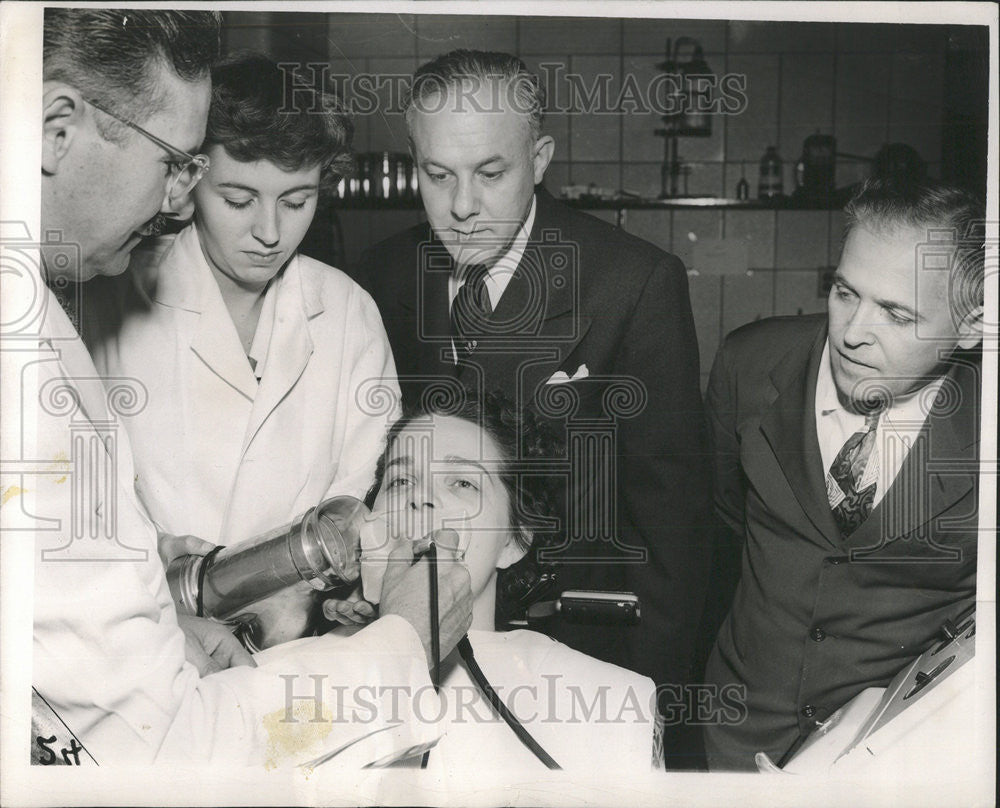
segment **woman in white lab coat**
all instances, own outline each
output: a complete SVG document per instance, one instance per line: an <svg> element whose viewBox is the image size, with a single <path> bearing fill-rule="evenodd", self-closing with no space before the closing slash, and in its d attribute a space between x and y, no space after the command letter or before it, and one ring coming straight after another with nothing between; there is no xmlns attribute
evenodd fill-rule
<svg viewBox="0 0 1000 808"><path fill-rule="evenodd" d="M213 93L203 151L211 160L210 170L194 192L195 220L167 245L162 242L134 257L128 275L115 279L113 310L92 309L84 330L97 368L107 379L136 379L148 392L146 408L125 421L135 454L137 492L161 532L229 545L288 523L331 494L364 495L395 411L398 390L391 350L377 309L370 296L341 271L296 253L314 215L319 193L340 175L350 160L351 121L323 95L321 113L315 96L296 98L303 106L286 105L284 73L265 57L245 56L213 70ZM308 591L295 594L304 607L291 625L274 626L259 641L265 646L300 635L305 627Z"/></svg>
<svg viewBox="0 0 1000 808"><path fill-rule="evenodd" d="M561 768L616 782L624 775L640 775L660 766L662 755L653 681L634 672L587 656L533 630L495 631L499 578L515 571L524 582L531 579L525 572L546 535L533 527L557 515L554 475L530 471L532 462L558 457L558 441L530 412L518 412L502 395L465 392L460 400L445 403L441 409L408 413L391 429L373 490L373 520L362 536L362 590L367 601L378 601L388 552L432 534L437 537L439 563L464 563L470 572L473 600L473 622L467 636L476 662L501 698L535 740ZM430 753L428 765L443 782L474 777L512 782L522 774L535 779L545 771L544 765L493 712L471 679L469 665L457 649L441 663L441 719L445 735ZM329 600L323 607L330 619L344 623L343 601ZM501 598L520 593L520 582L506 581Z"/></svg>

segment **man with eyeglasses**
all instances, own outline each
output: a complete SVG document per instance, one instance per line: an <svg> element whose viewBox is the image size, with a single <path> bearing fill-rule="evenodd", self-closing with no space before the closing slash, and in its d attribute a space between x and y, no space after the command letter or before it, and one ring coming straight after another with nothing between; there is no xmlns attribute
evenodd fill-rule
<svg viewBox="0 0 1000 808"><path fill-rule="evenodd" d="M81 15L50 11L46 15L43 113L42 188L42 231L58 230L64 243L79 245L81 266L46 267L47 276L68 273L70 280L83 281L97 275L117 275L127 267L129 255L142 238L160 229L163 216L190 216L189 191L207 167L207 158L190 154L203 139L211 89L210 78L205 68L215 47L206 28L197 26L196 15L178 15L162 45L173 68L160 67L155 74L144 65L149 53L137 49L118 51L116 63L98 62L107 43L102 36L86 36L89 26L77 24ZM156 46L157 25L145 22L148 15L131 14L121 33L126 37L131 24L137 41Z"/></svg>
<svg viewBox="0 0 1000 808"><path fill-rule="evenodd" d="M43 249L44 307L35 350L5 351L5 373L21 381L25 413L4 411L11 423L38 423L21 431L22 457L37 458L30 483L4 489L28 500L9 503L3 515L34 535L34 632L31 756L32 763L133 764L173 761L273 766L300 763L347 748L356 766L390 758L436 741L434 722L422 722L400 692L433 694L428 673L429 616L427 562L398 564L387 577L390 598L377 622L352 638L314 637L275 650L255 668L224 626L177 616L162 568L171 555L202 551L206 545L193 537L162 537L135 495L135 467L122 419L144 407L145 388L133 378L100 379L72 321L74 282L122 272L141 237L158 229L161 216L188 214L188 192L208 167L207 157L192 154L204 136L210 95L209 67L219 54L220 17L208 12L47 9L45 19L42 175L42 222L49 248ZM468 573L456 565L440 574L441 650L450 651L472 621ZM77 288L89 294L108 294L97 281Z"/></svg>

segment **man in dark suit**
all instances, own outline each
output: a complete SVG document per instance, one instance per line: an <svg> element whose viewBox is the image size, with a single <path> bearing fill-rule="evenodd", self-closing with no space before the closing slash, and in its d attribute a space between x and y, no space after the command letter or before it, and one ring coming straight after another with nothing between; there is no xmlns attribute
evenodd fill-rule
<svg viewBox="0 0 1000 808"><path fill-rule="evenodd" d="M676 258L601 221L560 204L539 186L554 150L553 138L540 134L542 95L537 80L515 56L456 50L418 69L405 113L428 221L376 245L364 256L359 277L378 303L392 346L405 400L461 385L500 390L551 419L566 436L569 458L551 469L567 477L567 511L562 529L570 540L548 556L558 567L559 587L633 591L640 597L642 621L636 628L563 626L556 635L580 650L651 676L659 684L689 681L692 650L704 599L709 549L701 534L710 494L696 343L684 266Z"/></svg>
<svg viewBox="0 0 1000 808"><path fill-rule="evenodd" d="M984 286L983 209L963 191L939 184L904 187L870 180L847 206L848 231L825 315L770 319L745 326L729 336L717 355L710 382L708 408L716 465L715 506L742 549L741 578L708 664L707 681L717 688L745 687L745 703L704 730L711 769L754 769L757 751L783 765L815 727L867 687L883 686L934 641L946 620L954 620L975 603L976 584L980 365Z"/></svg>

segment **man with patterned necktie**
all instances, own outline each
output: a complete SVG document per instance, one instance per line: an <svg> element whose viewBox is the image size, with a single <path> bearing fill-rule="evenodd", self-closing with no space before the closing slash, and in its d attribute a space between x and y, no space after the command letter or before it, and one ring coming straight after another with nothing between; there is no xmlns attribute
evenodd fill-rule
<svg viewBox="0 0 1000 808"><path fill-rule="evenodd" d="M566 541L544 560L555 563L559 590L633 591L642 603L639 626L582 625L556 620L550 631L574 649L647 675L676 695L695 675L695 642L703 608L711 545L705 528L710 492L702 400L698 383L698 352L683 263L653 245L554 199L541 184L557 144L543 129L544 92L539 81L516 56L500 53L461 50L441 55L418 69L404 109L427 221L376 244L362 258L356 277L377 302L392 348L404 401L410 405L433 392L461 389L499 390L548 421L566 439L568 459L558 457L567 499L558 529ZM693 766L681 739L683 727L670 728L668 765Z"/></svg>
<svg viewBox="0 0 1000 808"><path fill-rule="evenodd" d="M706 751L711 769L755 769L755 752L766 752L775 763L789 758L812 730L865 688L882 686L932 643L942 624L973 605L976 591L980 366L984 293L984 208L964 191L936 182L907 187L869 180L846 207L847 233L825 315L775 318L750 324L730 334L715 359L707 400L716 467L715 507L733 537L731 558L742 567L732 606L719 632L706 674L709 685L746 690L742 707L720 712L721 721L705 728Z"/></svg>

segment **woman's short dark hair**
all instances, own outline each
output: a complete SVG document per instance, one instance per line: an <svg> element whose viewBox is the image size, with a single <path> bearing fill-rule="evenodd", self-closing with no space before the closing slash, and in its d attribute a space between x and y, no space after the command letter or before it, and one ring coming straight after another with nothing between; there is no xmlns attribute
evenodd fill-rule
<svg viewBox="0 0 1000 808"><path fill-rule="evenodd" d="M203 150L216 145L222 146L230 157L241 162L269 161L289 172L320 165L321 183L327 189L349 171L352 165L351 142L354 130L352 122L333 95L322 91L294 92L293 87L298 83L293 73L284 70L266 56L243 52L229 58L212 69L213 90Z"/></svg>
<svg viewBox="0 0 1000 808"><path fill-rule="evenodd" d="M558 460L564 456L564 445L553 429L530 410L517 408L502 392L479 393L463 387L456 396L425 396L418 404L406 408L401 418L395 422L388 432L385 449L377 465L375 482L366 498L366 505L372 506L384 479L387 458L397 437L406 427L422 418L433 415L458 418L477 425L494 441L502 456L504 465L499 475L509 500L509 519L514 539L527 556L498 576L497 599L498 618L509 617L513 610L511 601L520 600L545 567L537 561L540 548L558 545L563 529L564 519L559 518L563 499L558 488L558 477L542 467L543 461ZM539 466L537 471L532 470L532 464Z"/></svg>
<svg viewBox="0 0 1000 808"><path fill-rule="evenodd" d="M43 78L47 81L59 81L74 87L87 97L105 105L140 125L165 103L159 81L162 68L170 69L183 81L197 81L206 77L220 50L221 16L216 12L118 9L47 8L44 13L43 56ZM97 125L103 137L114 141L123 136L128 128L107 116L99 116Z"/></svg>

